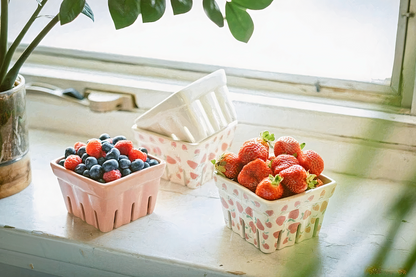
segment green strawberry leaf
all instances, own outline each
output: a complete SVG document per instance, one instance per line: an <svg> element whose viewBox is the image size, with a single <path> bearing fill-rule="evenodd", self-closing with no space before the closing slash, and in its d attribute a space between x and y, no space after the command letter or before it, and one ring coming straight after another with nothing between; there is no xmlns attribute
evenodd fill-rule
<svg viewBox="0 0 416 277"><path fill-rule="evenodd" d="M215 165L216 161L217 160L213 159L212 158L211 163Z"/></svg>
<svg viewBox="0 0 416 277"><path fill-rule="evenodd" d="M307 143L301 143L300 146L301 150L303 150L306 144Z"/></svg>

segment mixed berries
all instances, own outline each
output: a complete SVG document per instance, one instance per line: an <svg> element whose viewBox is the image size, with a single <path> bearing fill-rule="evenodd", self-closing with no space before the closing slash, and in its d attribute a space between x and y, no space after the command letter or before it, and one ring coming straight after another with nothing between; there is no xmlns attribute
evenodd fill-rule
<svg viewBox="0 0 416 277"><path fill-rule="evenodd" d="M76 173L103 183L114 181L130 174L147 168L159 164L157 160L149 157L147 149L143 148L135 148L132 142L123 136L119 136L111 137L106 133L97 138L92 138L85 143L81 142L76 142L73 147L69 147L65 149L65 155L63 159L58 162L67 169L76 172Z"/></svg>
<svg viewBox="0 0 416 277"><path fill-rule="evenodd" d="M324 168L324 162L321 156L313 150L303 150L305 144L300 144L295 138L288 136L279 137L273 144L275 137L266 130L258 137L245 141L239 150L238 154L227 152L222 154L217 161L212 160L217 173L227 178L237 182L262 198L269 200L275 200L297 194L323 185L323 183L319 178Z"/></svg>

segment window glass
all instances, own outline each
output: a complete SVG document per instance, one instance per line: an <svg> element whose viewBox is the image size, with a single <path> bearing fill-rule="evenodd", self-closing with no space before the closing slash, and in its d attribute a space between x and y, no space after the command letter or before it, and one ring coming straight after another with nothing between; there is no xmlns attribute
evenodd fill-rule
<svg viewBox="0 0 416 277"><path fill-rule="evenodd" d="M248 12L252 15L255 27L252 39L246 44L238 41L233 38L227 27L219 28L207 18L202 8L202 1L194 1L194 8L186 14L174 16L168 2L165 14L158 22L142 24L140 16L132 26L116 31L111 20L106 0L87 0L95 15L95 22L82 15L73 22L65 26L57 26L44 40L40 45L61 48L81 50L194 63L209 64L221 66L275 72L389 84L392 72L400 0L287 0L275 1L265 10ZM28 18L38 3L34 0L12 0L10 6L12 22L10 28L10 39L15 37L25 22L22 18ZM40 17L23 43L29 43L34 34L48 21L48 17ZM52 15L58 13L60 1L48 1L42 15ZM217 0L223 11L225 1Z"/></svg>

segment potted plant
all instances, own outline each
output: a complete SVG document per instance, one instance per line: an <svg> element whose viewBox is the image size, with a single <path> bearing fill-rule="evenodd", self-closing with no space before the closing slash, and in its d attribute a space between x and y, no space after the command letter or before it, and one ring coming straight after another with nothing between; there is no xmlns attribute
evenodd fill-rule
<svg viewBox="0 0 416 277"><path fill-rule="evenodd" d="M28 130L26 122L25 95L25 84L24 77L19 74L21 68L32 52L53 27L59 24L64 25L71 22L81 14L94 20L93 11L85 0L63 0L59 11L39 33L27 47L20 57L12 64L12 58L17 48L34 21L38 18L43 8L49 0L36 0L38 4L36 9L19 34L9 46L8 41L8 29L9 17L8 10L9 0L1 0L0 51L0 198L15 194L28 186L31 180L28 137ZM257 10L263 9L270 5L273 0L232 0L225 3L225 16L221 11L215 0L203 0L203 8L208 18L221 28L226 20L231 33L239 41L248 42L254 30L254 24L246 9ZM158 21L164 14L166 7L166 0L135 0L130 1L114 0L108 0L108 7L116 29L122 29L134 23L141 13L143 23ZM175 16L192 10L193 0L171 0L170 2Z"/></svg>

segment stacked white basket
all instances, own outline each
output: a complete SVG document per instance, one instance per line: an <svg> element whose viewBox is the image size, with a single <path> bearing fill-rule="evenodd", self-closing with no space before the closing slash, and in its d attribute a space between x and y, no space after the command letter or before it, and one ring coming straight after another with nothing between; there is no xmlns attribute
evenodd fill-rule
<svg viewBox="0 0 416 277"><path fill-rule="evenodd" d="M167 161L167 166L163 178L193 188L198 187L212 178L214 166L209 162L226 150L231 145L237 123L237 119L233 104L230 100L226 77L224 70L218 70L198 80L181 90L173 94L157 105L136 119L133 129L139 146L147 148L150 153Z"/></svg>

